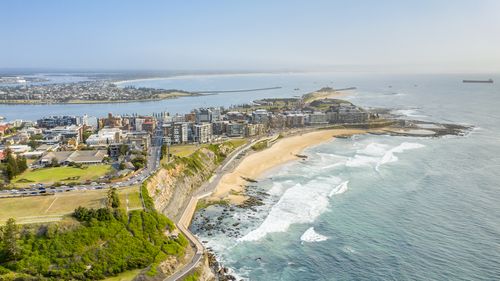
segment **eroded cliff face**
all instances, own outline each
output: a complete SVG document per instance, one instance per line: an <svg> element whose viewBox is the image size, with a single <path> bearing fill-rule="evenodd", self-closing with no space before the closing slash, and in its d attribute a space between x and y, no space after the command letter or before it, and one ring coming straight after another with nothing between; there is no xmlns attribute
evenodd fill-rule
<svg viewBox="0 0 500 281"><path fill-rule="evenodd" d="M182 214L184 207L189 201L191 197L205 181L209 179L213 173L229 153L234 150L234 146L230 143L211 145L200 149L188 157L176 158L170 163L161 168L155 175L150 178L146 185L149 195L153 198L156 209L174 221L178 221ZM183 261L176 261L172 260L166 261L160 267L161 274L157 276L164 277L169 275L177 268L188 260L190 255L194 254L191 249L188 249ZM215 280L212 272L205 257L204 262L200 263L196 270L199 275L199 280Z"/></svg>
<svg viewBox="0 0 500 281"><path fill-rule="evenodd" d="M220 163L233 149L232 145L228 144L220 144L218 145L213 145L208 148L201 148L190 156L183 158L178 158L158 171L156 175L151 178L147 185L148 192L154 200L155 208L171 219L177 221L181 215L183 208L190 198L206 180L208 180Z"/></svg>
<svg viewBox="0 0 500 281"><path fill-rule="evenodd" d="M205 255L203 260L198 266L196 269L196 271L198 274L198 280L201 281L214 281L216 280L216 276L215 275L212 271L209 265L209 261L207 255Z"/></svg>

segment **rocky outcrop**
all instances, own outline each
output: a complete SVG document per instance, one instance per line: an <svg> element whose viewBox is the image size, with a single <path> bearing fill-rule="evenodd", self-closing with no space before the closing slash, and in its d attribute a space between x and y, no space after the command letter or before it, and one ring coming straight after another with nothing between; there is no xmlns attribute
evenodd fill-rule
<svg viewBox="0 0 500 281"><path fill-rule="evenodd" d="M213 273L211 268L210 268L208 255L205 255L202 264L201 262L198 268L197 267L197 271L199 274L199 279L197 280L204 281L212 281L216 280L215 277L214 273Z"/></svg>
<svg viewBox="0 0 500 281"><path fill-rule="evenodd" d="M207 253L208 261L208 265L212 272L215 272L214 276L216 276L214 280L223 281L237 281L236 277L230 274L229 269L221 265L217 260L214 254L210 252Z"/></svg>

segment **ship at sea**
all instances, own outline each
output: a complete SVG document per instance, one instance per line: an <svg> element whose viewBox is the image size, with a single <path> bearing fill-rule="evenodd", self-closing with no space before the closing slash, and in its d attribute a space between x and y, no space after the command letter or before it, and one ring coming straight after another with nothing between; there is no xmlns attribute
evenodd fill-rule
<svg viewBox="0 0 500 281"><path fill-rule="evenodd" d="M493 80L491 79L487 79L489 80L463 80L463 83L493 83Z"/></svg>

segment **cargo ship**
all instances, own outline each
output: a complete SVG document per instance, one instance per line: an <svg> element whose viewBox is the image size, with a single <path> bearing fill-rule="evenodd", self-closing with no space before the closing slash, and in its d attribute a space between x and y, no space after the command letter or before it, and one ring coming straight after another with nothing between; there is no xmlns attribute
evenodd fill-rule
<svg viewBox="0 0 500 281"><path fill-rule="evenodd" d="M489 80L463 80L463 83L493 83L493 80L491 79L487 79Z"/></svg>

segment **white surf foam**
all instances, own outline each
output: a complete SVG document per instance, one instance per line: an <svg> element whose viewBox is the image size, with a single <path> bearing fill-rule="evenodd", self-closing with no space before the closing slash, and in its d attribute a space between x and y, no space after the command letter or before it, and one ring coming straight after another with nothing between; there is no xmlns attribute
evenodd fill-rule
<svg viewBox="0 0 500 281"><path fill-rule="evenodd" d="M379 157L374 157L362 155L355 155L355 156L347 160L345 165L348 167L366 167L364 166L372 167L372 164L376 163L379 161Z"/></svg>
<svg viewBox="0 0 500 281"><path fill-rule="evenodd" d="M398 157L393 154L396 153L401 153L407 150L417 149L420 148L425 147L425 145L418 143L414 143L404 142L398 146L391 149L385 153L381 159L377 163L375 168L378 172L380 167L380 166L389 163L394 162L398 160Z"/></svg>
<svg viewBox="0 0 500 281"><path fill-rule="evenodd" d="M324 170L325 169L330 169L338 167L345 165L345 162L339 162L337 163L321 167L320 169Z"/></svg>
<svg viewBox="0 0 500 281"><path fill-rule="evenodd" d="M315 231L314 228L315 227L311 227L308 229L301 235L300 240L304 242L319 242L324 241L328 239L328 237L320 234Z"/></svg>
<svg viewBox="0 0 500 281"><path fill-rule="evenodd" d="M419 114L417 110L413 109L400 109L402 110L398 110L392 111L396 114L403 115L408 117L419 118L423 118L428 116L420 114Z"/></svg>
<svg viewBox="0 0 500 281"><path fill-rule="evenodd" d="M388 146L389 145L377 143L369 143L365 148L357 150L357 153L372 156L380 156L384 155L387 150Z"/></svg>
<svg viewBox="0 0 500 281"><path fill-rule="evenodd" d="M313 180L303 185L297 184L286 191L276 204L272 207L270 212L261 225L244 236L238 239L238 241L256 241L264 237L269 233L279 232L283 232L287 231L290 225L298 223L311 223L320 215L327 210L329 202L328 197L331 190L331 183L340 183L340 179L336 177L329 177L329 181L323 181Z"/></svg>
<svg viewBox="0 0 500 281"><path fill-rule="evenodd" d="M273 186L267 191L267 193L273 196L277 196L282 194L283 192L284 187L282 183L280 182L273 182Z"/></svg>
<svg viewBox="0 0 500 281"><path fill-rule="evenodd" d="M328 197L332 197L332 196L344 193L348 189L348 185L349 181L345 181L343 182L335 187L335 188L331 190L328 196Z"/></svg>

